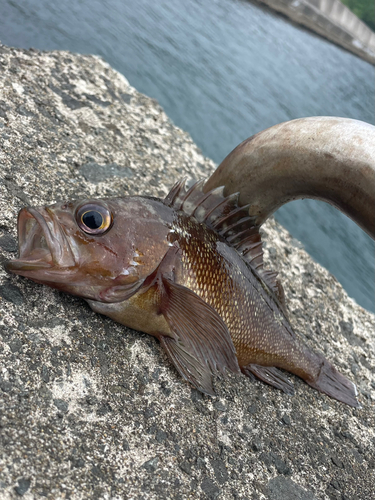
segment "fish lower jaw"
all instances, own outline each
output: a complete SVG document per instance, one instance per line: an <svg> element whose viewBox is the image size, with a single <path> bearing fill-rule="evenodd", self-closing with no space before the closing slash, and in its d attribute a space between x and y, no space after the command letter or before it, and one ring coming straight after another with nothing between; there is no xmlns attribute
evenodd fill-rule
<svg viewBox="0 0 375 500"><path fill-rule="evenodd" d="M5 264L5 268L7 272L12 272L12 273L24 275L25 272L32 271L37 271L43 269L49 269L54 267L52 262L45 261L37 259L35 260L30 259L26 260L20 259L16 259L11 261L10 261Z"/></svg>
<svg viewBox="0 0 375 500"><path fill-rule="evenodd" d="M20 258L9 261L5 266L7 271L14 272L18 272L22 275L21 271L36 270L41 269L50 268L54 266L52 254L48 247L44 246L39 246L25 251L20 250Z"/></svg>

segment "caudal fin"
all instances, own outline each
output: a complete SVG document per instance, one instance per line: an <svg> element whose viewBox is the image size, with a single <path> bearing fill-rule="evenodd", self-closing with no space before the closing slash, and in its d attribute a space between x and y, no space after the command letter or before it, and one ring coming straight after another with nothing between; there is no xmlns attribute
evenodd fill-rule
<svg viewBox="0 0 375 500"><path fill-rule="evenodd" d="M330 364L327 360L324 359L318 376L314 381L305 380L310 386L322 392L335 399L345 403L353 407L358 408L361 406L356 397L358 393L357 389L354 383L349 380L336 370L334 366Z"/></svg>

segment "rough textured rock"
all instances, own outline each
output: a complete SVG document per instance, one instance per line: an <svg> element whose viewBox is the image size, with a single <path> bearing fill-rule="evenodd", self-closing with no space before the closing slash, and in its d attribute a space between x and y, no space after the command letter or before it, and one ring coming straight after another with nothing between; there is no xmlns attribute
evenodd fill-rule
<svg viewBox="0 0 375 500"><path fill-rule="evenodd" d="M291 323L312 347L320 349L349 377L357 383L363 408L357 411L320 394L295 377L296 394L292 398L264 384L234 375L216 382L217 398L205 397L183 382L152 337L125 328L91 311L83 301L0 271L0 498L5 499L22 498L121 499L191 498L226 499L326 499L369 500L375 498L375 353L375 317L350 300L333 276L314 262L285 230L271 220L264 227L266 261L278 271L285 286ZM174 126L156 102L129 86L126 80L98 57L10 49L0 45L0 257L2 263L16 254L16 212L26 204L50 203L58 199L143 193L162 197L180 176L201 177L216 167L201 154L188 135Z"/></svg>

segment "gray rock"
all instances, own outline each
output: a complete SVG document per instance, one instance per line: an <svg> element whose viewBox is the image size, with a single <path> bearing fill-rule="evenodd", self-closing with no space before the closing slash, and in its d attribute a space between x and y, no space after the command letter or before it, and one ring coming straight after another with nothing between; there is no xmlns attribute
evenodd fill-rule
<svg viewBox="0 0 375 500"><path fill-rule="evenodd" d="M152 473L156 471L158 464L159 460L158 457L154 457L154 458L147 461L142 465L143 468Z"/></svg>
<svg viewBox="0 0 375 500"><path fill-rule="evenodd" d="M218 498L220 494L220 490L216 484L208 477L205 477L202 482L201 484L201 488L205 495L205 498L207 498L211 500L214 500Z"/></svg>
<svg viewBox="0 0 375 500"><path fill-rule="evenodd" d="M18 481L18 485L15 488L15 493L16 491L17 495L22 496L28 491L31 483L30 479L22 478Z"/></svg>
<svg viewBox="0 0 375 500"><path fill-rule="evenodd" d="M4 392L10 392L12 389L12 385L9 381L1 380L0 381L0 389Z"/></svg>
<svg viewBox="0 0 375 500"><path fill-rule="evenodd" d="M187 474L190 475L192 471L191 470L191 464L187 461L183 461L180 465L181 470Z"/></svg>
<svg viewBox="0 0 375 500"><path fill-rule="evenodd" d="M11 302L16 305L22 305L24 300L23 295L19 287L13 284L6 284L0 286L0 297L1 297L7 301Z"/></svg>
<svg viewBox="0 0 375 500"><path fill-rule="evenodd" d="M167 433L163 431L159 430L156 434L156 440L160 443L161 443L167 439Z"/></svg>
<svg viewBox="0 0 375 500"><path fill-rule="evenodd" d="M269 481L267 488L268 490L268 496L269 500L316 500L316 498L312 492L304 489L290 479L286 478L283 476L277 476Z"/></svg>
<svg viewBox="0 0 375 500"><path fill-rule="evenodd" d="M9 345L11 352L15 353L20 351L22 348L22 343L20 339L15 339L15 340L9 343Z"/></svg>
<svg viewBox="0 0 375 500"><path fill-rule="evenodd" d="M228 481L228 473L225 464L222 460L218 459L211 461L211 465L214 471L215 476L218 483L222 485L223 484Z"/></svg>
<svg viewBox="0 0 375 500"><path fill-rule="evenodd" d="M85 164L80 167L79 171L87 181L90 181L94 183L103 182L112 177L131 178L134 174L130 168L125 166L120 166L115 163L103 165L100 165L94 162L90 162Z"/></svg>
<svg viewBox="0 0 375 500"><path fill-rule="evenodd" d="M41 371L41 377L44 382L47 383L50 381L50 373L47 367L48 366L43 365Z"/></svg>
<svg viewBox="0 0 375 500"><path fill-rule="evenodd" d="M211 398L193 390L176 372L154 338L131 330L93 313L83 301L19 277L7 275L0 265L0 499L15 500L23 490L24 498L130 498L150 500L165 498L229 499L302 498L324 500L337 494L340 498L373 500L375 479L375 405L375 317L350 300L336 280L324 269L317 265L280 225L271 219L264 227L265 259L269 263L269 254L284 286L290 319L295 329L314 349L321 350L359 387L362 410L352 409L317 392L292 375L296 389L294 397L240 375L214 380L218 398ZM0 47L0 229L0 263L11 257L16 237L17 212L26 204L50 204L56 200L143 194L162 197L180 177L199 178L209 175L216 166L202 155L189 136L173 125L158 104L129 86L127 80L98 57ZM82 166L97 165L85 174Z"/></svg>
<svg viewBox="0 0 375 500"><path fill-rule="evenodd" d="M285 425L289 425L291 424L291 420L289 416L285 414L285 415L282 416L282 421Z"/></svg>
<svg viewBox="0 0 375 500"><path fill-rule="evenodd" d="M226 408L224 404L220 401L216 401L214 404L215 409L221 412L225 412L226 410Z"/></svg>
<svg viewBox="0 0 375 500"><path fill-rule="evenodd" d="M69 406L67 402L61 399L54 399L54 403L57 409L64 413L68 412L68 406Z"/></svg>
<svg viewBox="0 0 375 500"><path fill-rule="evenodd" d="M0 246L4 251L13 253L17 252L18 247L17 242L15 238L8 234L6 234L1 237L0 238Z"/></svg>

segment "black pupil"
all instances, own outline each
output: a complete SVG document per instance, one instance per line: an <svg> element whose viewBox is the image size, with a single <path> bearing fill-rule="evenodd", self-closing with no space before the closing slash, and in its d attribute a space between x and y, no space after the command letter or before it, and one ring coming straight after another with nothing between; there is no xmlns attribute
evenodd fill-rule
<svg viewBox="0 0 375 500"><path fill-rule="evenodd" d="M82 217L82 221L87 228L94 230L100 228L103 222L103 218L101 214L99 212L95 211L87 211Z"/></svg>

